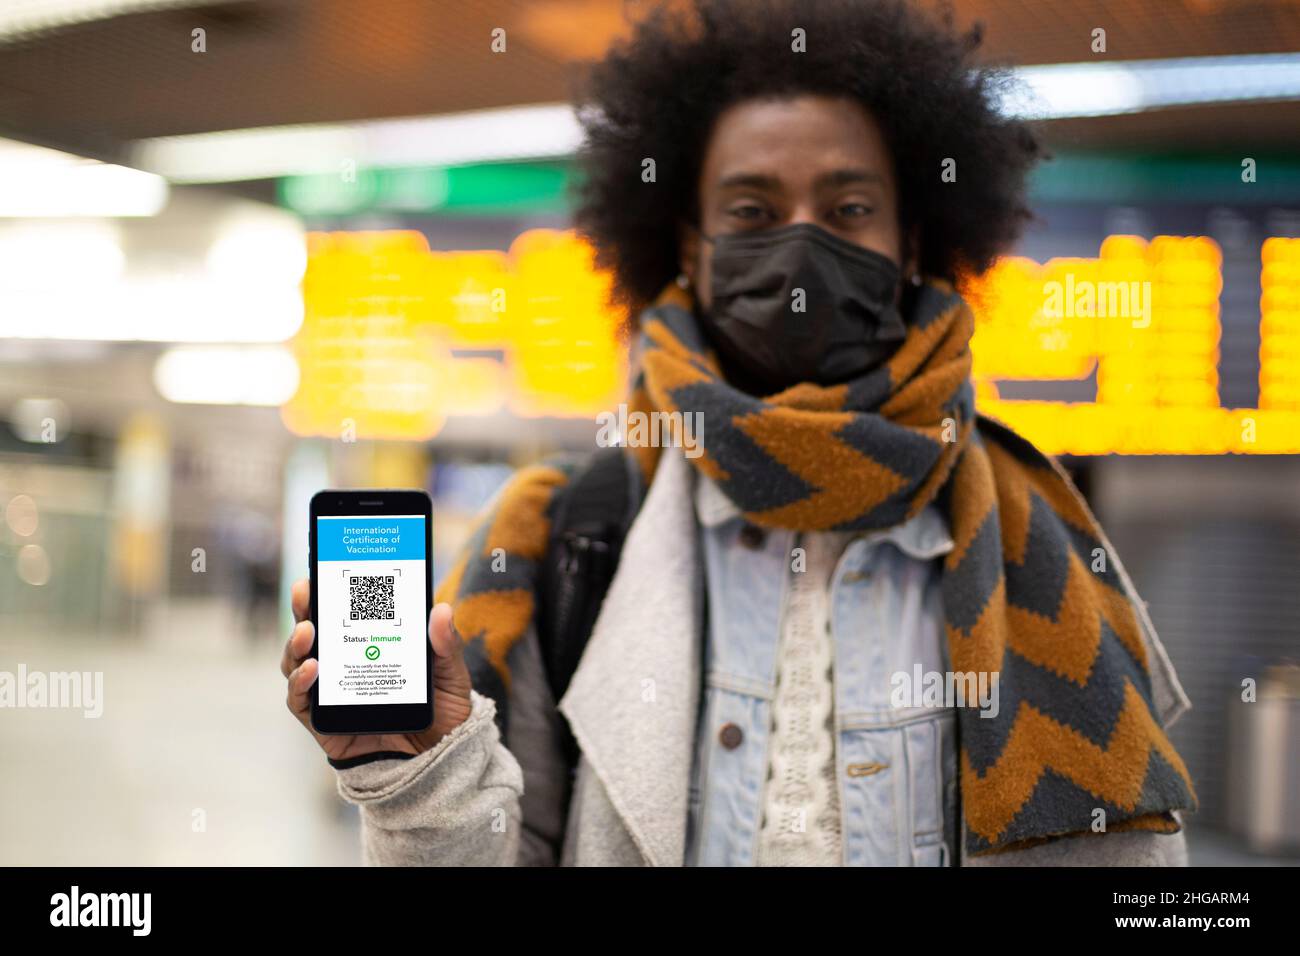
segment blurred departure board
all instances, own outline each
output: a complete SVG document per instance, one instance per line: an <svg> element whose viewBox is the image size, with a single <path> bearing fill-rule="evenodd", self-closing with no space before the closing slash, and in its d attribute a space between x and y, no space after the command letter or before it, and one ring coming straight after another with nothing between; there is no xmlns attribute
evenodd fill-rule
<svg viewBox="0 0 1300 956"><path fill-rule="evenodd" d="M1300 454L1300 239L1272 236L1253 248L1258 278L1258 326L1233 346L1258 351L1244 367L1258 370L1258 382L1224 381L1224 260L1220 244L1207 236L1110 234L1089 255L1003 258L987 273L961 287L976 313L973 374L980 410L1009 424L1047 452L1058 454ZM448 417L510 412L522 416L591 417L623 400L626 354L618 336L620 318L607 307L608 278L593 269L591 250L571 232L535 229L521 234L507 251L433 252L418 231L311 233L304 290L306 318L292 345L300 366L300 390L282 409L283 421L296 434L336 436L351 427L356 438L424 439L436 434Z"/></svg>
<svg viewBox="0 0 1300 956"><path fill-rule="evenodd" d="M1096 258L1055 258L1043 263L1010 256L962 288L976 313L974 377L980 410L1007 423L1049 453L1203 454L1300 452L1300 239L1268 238L1261 248L1258 407L1225 407L1220 392L1222 257L1218 244L1204 236L1155 236L1152 240L1118 234L1104 240ZM1007 398L1005 383L1060 383L1060 393L1084 398Z"/></svg>
<svg viewBox="0 0 1300 956"><path fill-rule="evenodd" d="M593 268L590 248L569 232L534 229L519 236L507 251L433 252L418 231L310 233L308 269L304 281L305 319L291 346L300 365L300 389L282 409L284 423L296 434L333 436L350 431L354 438L423 439L436 435L449 415L485 415L505 410L521 416L591 417L619 401L625 387L625 362L616 324L607 311L608 279Z"/></svg>

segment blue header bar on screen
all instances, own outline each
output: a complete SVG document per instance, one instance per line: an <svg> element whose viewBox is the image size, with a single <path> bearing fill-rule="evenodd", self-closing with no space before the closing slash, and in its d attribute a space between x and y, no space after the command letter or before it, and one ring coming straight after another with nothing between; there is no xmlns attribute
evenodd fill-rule
<svg viewBox="0 0 1300 956"><path fill-rule="evenodd" d="M421 560L425 558L425 518L418 516L369 516L351 517L319 516L317 528L317 553L319 561L367 561Z"/></svg>

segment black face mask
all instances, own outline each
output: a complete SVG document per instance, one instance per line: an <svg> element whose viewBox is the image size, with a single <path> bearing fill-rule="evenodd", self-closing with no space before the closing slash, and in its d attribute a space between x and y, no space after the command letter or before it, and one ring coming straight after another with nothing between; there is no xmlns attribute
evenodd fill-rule
<svg viewBox="0 0 1300 956"><path fill-rule="evenodd" d="M803 381L829 385L844 382L879 366L897 351L906 334L905 324L895 304L901 273L889 258L840 238L815 224L800 223L775 229L713 237L711 272L712 308L702 318L705 333L716 352L728 382L753 394L772 394Z"/></svg>

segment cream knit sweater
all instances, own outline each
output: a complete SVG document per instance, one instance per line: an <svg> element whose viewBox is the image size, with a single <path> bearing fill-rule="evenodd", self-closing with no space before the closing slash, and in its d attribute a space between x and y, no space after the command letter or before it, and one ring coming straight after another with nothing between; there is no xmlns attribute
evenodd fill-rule
<svg viewBox="0 0 1300 956"><path fill-rule="evenodd" d="M842 862L840 805L836 767L834 719L834 663L828 604L832 573L852 534L837 532L801 533L797 545L806 551L805 571L791 573L777 656L777 685L772 710L773 723L756 864L762 866L839 866Z"/></svg>

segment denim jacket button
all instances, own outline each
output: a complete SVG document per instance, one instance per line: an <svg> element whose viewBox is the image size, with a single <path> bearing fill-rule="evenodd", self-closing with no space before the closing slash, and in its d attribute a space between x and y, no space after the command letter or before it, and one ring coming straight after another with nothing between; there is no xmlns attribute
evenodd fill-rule
<svg viewBox="0 0 1300 956"><path fill-rule="evenodd" d="M739 536L740 543L747 548L751 550L756 550L762 547L766 537L766 532L762 528L752 524L746 524L741 530Z"/></svg>
<svg viewBox="0 0 1300 956"><path fill-rule="evenodd" d="M740 727L734 723L729 722L723 725L719 733L719 740L721 744L725 749L732 750L736 749L743 742L743 733Z"/></svg>

